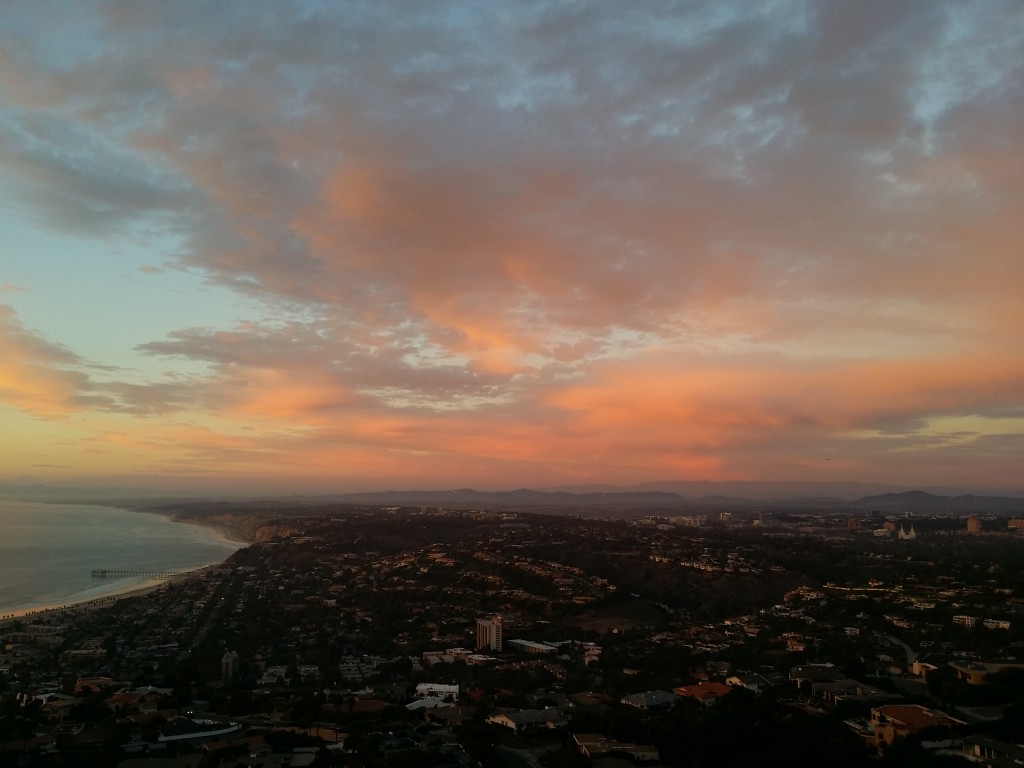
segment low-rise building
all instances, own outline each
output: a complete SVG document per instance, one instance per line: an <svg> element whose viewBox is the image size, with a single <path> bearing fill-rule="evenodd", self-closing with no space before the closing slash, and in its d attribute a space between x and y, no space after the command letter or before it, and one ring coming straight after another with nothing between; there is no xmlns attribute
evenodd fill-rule
<svg viewBox="0 0 1024 768"><path fill-rule="evenodd" d="M644 710L659 710L670 709L675 706L679 699L675 694L667 691L659 690L648 691L626 695L621 698L620 703L624 704Z"/></svg>
<svg viewBox="0 0 1024 768"><path fill-rule="evenodd" d="M706 706L710 706L716 703L718 699L732 692L733 686L721 683L705 681L696 684L673 688L673 694L683 697L691 698Z"/></svg>
<svg viewBox="0 0 1024 768"><path fill-rule="evenodd" d="M487 718L485 722L509 728L517 733L527 730L536 729L556 729L566 726L566 721L562 714L556 709L530 709L492 715Z"/></svg>
<svg viewBox="0 0 1024 768"><path fill-rule="evenodd" d="M952 728L960 725L964 725L964 721L956 719L941 711L929 709L920 705L901 704L874 707L871 711L871 720L872 730L870 740L873 746L880 748L883 744L891 744L896 740L929 728L944 727Z"/></svg>
<svg viewBox="0 0 1024 768"><path fill-rule="evenodd" d="M971 685L982 685L986 683L988 676L1006 669L1013 669L1024 670L1024 664L1018 663L993 663L959 660L949 662L949 666L953 668L958 678Z"/></svg>
<svg viewBox="0 0 1024 768"><path fill-rule="evenodd" d="M605 756L622 756L636 763L656 762L659 758L659 753L656 746L621 742L596 734L582 733L573 735L573 740L581 754L589 759L593 759Z"/></svg>
<svg viewBox="0 0 1024 768"><path fill-rule="evenodd" d="M439 697L451 701L458 701L460 686L456 684L426 683L419 683L416 687L416 695L418 698L433 697Z"/></svg>
<svg viewBox="0 0 1024 768"><path fill-rule="evenodd" d="M966 736L962 744L962 751L966 758L984 768L1003 768L1007 766L1024 765L1024 745L1008 743L982 735Z"/></svg>
<svg viewBox="0 0 1024 768"><path fill-rule="evenodd" d="M513 639L508 641L506 645L515 650L532 654L544 654L556 652L556 647L548 644L535 642L523 639Z"/></svg>

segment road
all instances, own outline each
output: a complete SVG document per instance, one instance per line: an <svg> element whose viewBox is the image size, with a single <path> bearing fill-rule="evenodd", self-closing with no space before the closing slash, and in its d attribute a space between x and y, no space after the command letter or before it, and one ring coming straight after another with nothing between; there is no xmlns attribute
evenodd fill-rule
<svg viewBox="0 0 1024 768"><path fill-rule="evenodd" d="M908 665L913 663L919 653L914 649L898 638L886 635L880 635L891 642L904 648L906 652Z"/></svg>
<svg viewBox="0 0 1024 768"><path fill-rule="evenodd" d="M497 746L496 753L505 764L511 768L542 768L535 755L529 751L525 750L519 750L504 746Z"/></svg>

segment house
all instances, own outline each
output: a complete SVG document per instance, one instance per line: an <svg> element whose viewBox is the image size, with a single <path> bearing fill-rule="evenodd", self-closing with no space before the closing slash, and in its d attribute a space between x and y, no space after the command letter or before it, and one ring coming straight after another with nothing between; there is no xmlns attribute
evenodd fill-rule
<svg viewBox="0 0 1024 768"><path fill-rule="evenodd" d="M743 687L756 693L762 691L763 679L757 673L747 672L738 672L726 678L726 684L735 687Z"/></svg>
<svg viewBox="0 0 1024 768"><path fill-rule="evenodd" d="M779 673L771 672L737 672L724 679L727 685L735 687L742 687L757 693L763 692L787 683L786 678Z"/></svg>
<svg viewBox="0 0 1024 768"><path fill-rule="evenodd" d="M655 710L665 710L672 709L679 700L677 696L673 693L661 690L653 690L639 693L626 695L621 698L620 703L635 707L646 711Z"/></svg>
<svg viewBox="0 0 1024 768"><path fill-rule="evenodd" d="M892 744L896 739L905 737L928 728L941 727L951 728L965 724L964 721L954 718L943 712L926 708L920 705L897 704L872 707L871 714L872 734L868 741L874 746L879 747L884 744Z"/></svg>
<svg viewBox="0 0 1024 768"><path fill-rule="evenodd" d="M416 694L417 698L436 697L451 701L457 701L459 694L459 684L419 683L416 687Z"/></svg>
<svg viewBox="0 0 1024 768"><path fill-rule="evenodd" d="M939 654L931 653L918 655L910 664L910 673L915 676L924 677L929 672L945 666L949 663L948 657Z"/></svg>
<svg viewBox="0 0 1024 768"><path fill-rule="evenodd" d="M452 702L438 696L426 696L415 700L407 704L405 707L407 711L414 711L426 709L451 706Z"/></svg>
<svg viewBox="0 0 1024 768"><path fill-rule="evenodd" d="M991 663L960 660L949 662L949 666L953 668L958 678L972 685L981 685L987 683L987 676L1009 669L1024 670L1024 664L1018 663Z"/></svg>
<svg viewBox="0 0 1024 768"><path fill-rule="evenodd" d="M81 703L81 700L75 697L56 693L50 693L34 697L42 702L42 708L47 714L51 718L63 720L65 714L71 709Z"/></svg>
<svg viewBox="0 0 1024 768"><path fill-rule="evenodd" d="M695 685L682 686L674 688L672 692L677 696L686 697L694 699L706 707L714 704L720 698L732 692L733 686L726 684L714 682L701 682Z"/></svg>
<svg viewBox="0 0 1024 768"><path fill-rule="evenodd" d="M203 719L190 719L179 717L167 723L159 729L158 742L184 741L197 743L214 739L215 737L239 731L242 727L239 723L219 722Z"/></svg>
<svg viewBox="0 0 1024 768"><path fill-rule="evenodd" d="M812 695L822 699L831 704L836 705L844 701L866 703L879 703L894 698L893 694L857 681L847 678L842 680L811 683Z"/></svg>
<svg viewBox="0 0 1024 768"><path fill-rule="evenodd" d="M592 734L582 733L573 735L573 740L581 754L589 759L607 756L621 756L627 758L636 763L656 762L659 758L659 751L652 745L644 745L622 742L607 738L599 734Z"/></svg>
<svg viewBox="0 0 1024 768"><path fill-rule="evenodd" d="M581 710L586 711L603 712L607 710L607 704L610 700L607 694L589 691L570 694L569 698L571 705Z"/></svg>
<svg viewBox="0 0 1024 768"><path fill-rule="evenodd" d="M1024 745L1008 743L993 739L983 735L975 735L964 737L961 750L966 758L984 768L1003 768L1003 766L1024 765Z"/></svg>
<svg viewBox="0 0 1024 768"><path fill-rule="evenodd" d="M116 764L118 768L196 768L208 761L208 756L201 753L196 753L172 757L161 757L127 758Z"/></svg>
<svg viewBox="0 0 1024 768"><path fill-rule="evenodd" d="M544 654L553 653L558 650L555 646L544 643L539 643L523 639L512 639L506 643L511 649L530 654Z"/></svg>
<svg viewBox="0 0 1024 768"><path fill-rule="evenodd" d="M812 683L827 682L834 682L845 679L846 675L836 667L831 664L810 664L793 667L789 673L789 680L800 688L809 687Z"/></svg>
<svg viewBox="0 0 1024 768"><path fill-rule="evenodd" d="M137 692L127 691L122 691L111 696L104 702L107 707L112 710L127 710L136 707L144 695Z"/></svg>
<svg viewBox="0 0 1024 768"><path fill-rule="evenodd" d="M543 728L548 729L556 729L566 726L566 719L556 709L534 709L493 715L486 718L486 722L510 728L515 733Z"/></svg>

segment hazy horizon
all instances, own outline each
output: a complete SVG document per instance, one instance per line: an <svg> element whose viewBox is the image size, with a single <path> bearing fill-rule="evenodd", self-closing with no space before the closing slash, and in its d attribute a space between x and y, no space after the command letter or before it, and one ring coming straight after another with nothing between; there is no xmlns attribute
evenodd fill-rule
<svg viewBox="0 0 1024 768"><path fill-rule="evenodd" d="M668 480L621 486L601 483L554 486L474 487L465 485L439 486L342 487L328 484L319 485L298 483L288 486L262 488L242 485L212 488L192 487L185 484L149 485L0 484L0 499L61 502L89 499L130 502L152 500L175 501L203 500L246 501L359 497L415 496L422 493L424 499L452 493L451 501L458 501L457 493L465 491L484 496L512 495L523 492L556 495L563 494L585 496L606 493L616 495L659 493L676 494L682 498L696 501L713 498L764 501L830 499L847 502L887 494L927 493L939 497L977 496L1024 499L1024 488L1010 489L973 488L947 486L906 486L850 481L735 481Z"/></svg>
<svg viewBox="0 0 1024 768"><path fill-rule="evenodd" d="M394 488L548 488L599 483L626 486L672 479L847 482L1020 494L1024 438L1024 262L1019 241L1024 199L1024 10L1020 3L698 2L678 5L466 2L353 4L41 0L0 6L0 484L160 486L196 493L337 493Z"/></svg>

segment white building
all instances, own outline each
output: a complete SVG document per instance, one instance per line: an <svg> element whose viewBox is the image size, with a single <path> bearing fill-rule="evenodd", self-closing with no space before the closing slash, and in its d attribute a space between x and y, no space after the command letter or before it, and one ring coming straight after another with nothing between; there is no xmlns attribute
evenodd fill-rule
<svg viewBox="0 0 1024 768"><path fill-rule="evenodd" d="M489 650L501 653L503 644L503 628L501 616L494 616L488 619L477 619L476 626L477 637L475 650Z"/></svg>
<svg viewBox="0 0 1024 768"><path fill-rule="evenodd" d="M515 639L509 641L509 645L517 651L533 654L542 654L553 653L558 650L555 646L544 643L539 643L523 639Z"/></svg>
<svg viewBox="0 0 1024 768"><path fill-rule="evenodd" d="M459 684L419 683L416 687L416 695L418 698L437 697L443 700L457 701L459 693Z"/></svg>

